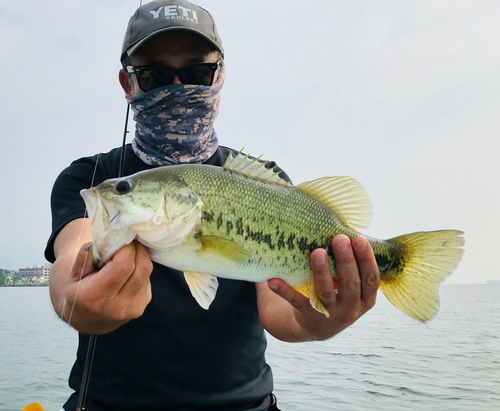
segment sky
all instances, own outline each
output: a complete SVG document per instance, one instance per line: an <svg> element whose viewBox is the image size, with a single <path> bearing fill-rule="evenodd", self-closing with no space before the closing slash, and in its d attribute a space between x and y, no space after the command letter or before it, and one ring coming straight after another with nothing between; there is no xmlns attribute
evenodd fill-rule
<svg viewBox="0 0 500 411"><path fill-rule="evenodd" d="M466 241L464 259L447 283L483 283L487 280L500 280L498 264L500 183L500 2L473 0L318 0L310 2L288 0L240 2L225 0L200 0L196 3L212 12L224 44L227 77L222 93L221 111L215 125L221 144L278 162L296 184L325 176L345 175L357 179L365 187L373 202L373 224L363 233L380 239L412 232L455 228L464 231ZM43 251L51 231L50 198L51 187L58 174L76 158L110 150L122 143L126 104L118 79L120 50L127 21L140 3L135 0L30 0L23 2L0 0L0 127L2 147L0 166L0 268L14 269L44 263ZM131 120L129 140L133 137L134 124Z"/></svg>

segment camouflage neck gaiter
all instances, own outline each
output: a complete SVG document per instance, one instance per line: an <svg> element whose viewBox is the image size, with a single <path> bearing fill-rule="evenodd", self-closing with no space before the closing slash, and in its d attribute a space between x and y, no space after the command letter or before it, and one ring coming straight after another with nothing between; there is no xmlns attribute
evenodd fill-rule
<svg viewBox="0 0 500 411"><path fill-rule="evenodd" d="M221 66L218 79L212 86L173 84L132 96L127 100L133 110L136 123L136 130L135 137L132 142L132 147L136 155L146 164L160 166L184 163L202 163L212 156L218 148L218 140L213 125L219 112L220 92L225 79L225 68Z"/></svg>

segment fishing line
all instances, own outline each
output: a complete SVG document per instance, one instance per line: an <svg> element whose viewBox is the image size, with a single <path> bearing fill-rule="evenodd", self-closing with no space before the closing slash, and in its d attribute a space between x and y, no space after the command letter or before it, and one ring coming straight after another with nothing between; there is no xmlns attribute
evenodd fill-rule
<svg viewBox="0 0 500 411"><path fill-rule="evenodd" d="M85 411L85 402L89 383L90 379L90 370L91 370L94 357L95 348L97 335L94 334L89 336L89 343L85 362L84 369L80 391L78 399L76 411ZM80 281L82 278L83 272L88 256L92 243L85 248L85 259L82 266L82 272L81 270ZM76 297L78 293L80 283L79 281L78 285L74 303L73 304L73 308L74 308L76 301ZM74 309L72 309L70 316L71 318Z"/></svg>
<svg viewBox="0 0 500 411"><path fill-rule="evenodd" d="M71 321L77 299L82 278L83 278L83 271L86 264L87 255L90 247L93 243L92 243L86 247L86 254L84 262L82 266L80 273L73 303L70 312L68 319L68 325L71 325ZM79 246L83 232L85 218L88 217L86 208L83 217L79 235L75 252L75 256L72 261L71 272L73 272L76 259L79 250ZM100 159L100 152L96 157L96 162L94 168L90 186L92 187L94 183L98 164ZM61 312L64 316L64 310L66 303L66 298L64 298L63 304L63 308Z"/></svg>
<svg viewBox="0 0 500 411"><path fill-rule="evenodd" d="M80 273L76 290L74 300L71 306L70 312L67 318L67 324L71 326L71 321L74 310L78 296L80 287L81 281L83 277L83 270L86 264L87 254L86 254L84 262L82 266ZM73 272L79 248L78 248L80 243L83 232L85 218L87 217L87 211L86 209L82 218L82 222L78 238L76 245L75 253L70 270L70 274ZM97 154L96 161L93 172L90 186L92 187L94 183L96 172L100 157L100 154ZM63 303L61 309L61 319L65 322L65 315L64 315L67 303L66 297L64 297ZM52 382L49 388L48 397L48 404L50 405L52 401L52 396L53 386L55 382ZM64 333L64 337L62 339L62 345L61 350L64 348L66 340L67 333ZM89 247L93 244L91 243L86 249L87 253L89 251Z"/></svg>

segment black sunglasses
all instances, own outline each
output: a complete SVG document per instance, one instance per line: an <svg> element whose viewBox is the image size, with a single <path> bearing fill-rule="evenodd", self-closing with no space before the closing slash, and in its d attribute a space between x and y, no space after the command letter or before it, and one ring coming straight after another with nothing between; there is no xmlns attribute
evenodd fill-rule
<svg viewBox="0 0 500 411"><path fill-rule="evenodd" d="M138 81L139 86L143 92L147 92L159 87L173 84L175 75L177 75L182 84L199 85L209 86L212 85L215 73L221 64L220 60L215 63L202 63L191 65L176 69L160 65L144 66L126 66L127 73L135 73Z"/></svg>

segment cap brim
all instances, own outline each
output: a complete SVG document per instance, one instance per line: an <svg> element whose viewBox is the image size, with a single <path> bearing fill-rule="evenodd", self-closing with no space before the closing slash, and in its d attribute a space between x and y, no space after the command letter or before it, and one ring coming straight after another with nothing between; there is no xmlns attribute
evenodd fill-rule
<svg viewBox="0 0 500 411"><path fill-rule="evenodd" d="M223 55L225 53L220 48L214 41L204 34L199 31L192 28L186 27L175 27L171 27L163 28L152 33L145 37L135 44L130 47L126 52L129 57L135 52L146 42L153 37L164 32L169 31L188 31L199 35L208 42L218 51Z"/></svg>

